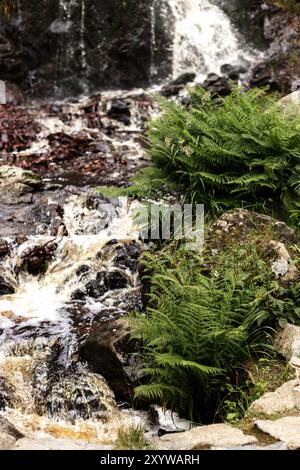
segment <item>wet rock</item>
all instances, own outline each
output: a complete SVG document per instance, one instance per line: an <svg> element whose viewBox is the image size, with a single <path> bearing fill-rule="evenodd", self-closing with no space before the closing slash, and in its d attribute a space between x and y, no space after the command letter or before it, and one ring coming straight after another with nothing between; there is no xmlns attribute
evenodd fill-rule
<svg viewBox="0 0 300 470"><path fill-rule="evenodd" d="M277 439L281 441L287 445L288 449L292 450L300 448L300 416L287 416L274 421L268 420L259 420L255 421L255 425L263 432L268 434Z"/></svg>
<svg viewBox="0 0 300 470"><path fill-rule="evenodd" d="M187 72L182 74L172 81L169 83L172 85L186 85L186 84L194 81L196 77L196 74L191 72Z"/></svg>
<svg viewBox="0 0 300 470"><path fill-rule="evenodd" d="M203 83L202 82L202 87L206 90L213 94L216 94L221 96L225 96L230 94L231 92L231 87L229 83L225 77L221 77L216 74L212 73L207 76L207 77Z"/></svg>
<svg viewBox="0 0 300 470"><path fill-rule="evenodd" d="M0 415L0 433L4 433L14 438L15 440L24 437L23 433L18 430L10 421L3 416Z"/></svg>
<svg viewBox="0 0 300 470"><path fill-rule="evenodd" d="M5 256L8 255L10 251L9 246L6 240L1 240L0 238L0 258Z"/></svg>
<svg viewBox="0 0 300 470"><path fill-rule="evenodd" d="M110 108L108 109L107 114L110 117L114 119L124 123L125 125L129 125L130 123L131 114L130 109L130 103L120 99L111 102Z"/></svg>
<svg viewBox="0 0 300 470"><path fill-rule="evenodd" d="M32 201L32 193L37 190L41 188L41 180L37 176L30 172L21 169L16 167L2 166L0 169L0 204L13 204L27 203Z"/></svg>
<svg viewBox="0 0 300 470"><path fill-rule="evenodd" d="M12 450L17 451L52 450L62 451L65 450L81 450L108 451L113 449L113 446L107 445L93 444L93 443L81 440L75 440L64 438L58 438L47 436L48 437L25 438L18 440L16 444L12 448Z"/></svg>
<svg viewBox="0 0 300 470"><path fill-rule="evenodd" d="M22 253L21 258L21 263L18 269L27 271L30 275L36 276L42 273L46 272L48 264L52 259L57 248L57 244L50 240L51 241L41 245L37 245L28 249Z"/></svg>
<svg viewBox="0 0 300 470"><path fill-rule="evenodd" d="M104 286L105 286L107 290L122 289L127 287L129 279L128 278L125 274L119 271L115 270L104 274ZM103 275L101 272L99 276L99 280Z"/></svg>
<svg viewBox="0 0 300 470"><path fill-rule="evenodd" d="M249 409L249 414L256 416L262 415L269 416L281 414L288 413L300 410L300 381L297 379L286 382L274 392L269 392L265 394L260 398L252 403Z"/></svg>
<svg viewBox="0 0 300 470"><path fill-rule="evenodd" d="M87 283L85 287L85 296L88 296L94 298L98 298L104 295L104 294L107 290L105 286L100 284L98 279L95 280L92 280Z"/></svg>
<svg viewBox="0 0 300 470"><path fill-rule="evenodd" d="M168 98L169 97L176 96L181 92L179 91L183 90L186 84L194 81L196 74L188 72L183 74L182 74L178 77L165 85L163 85L160 91L161 95Z"/></svg>
<svg viewBox="0 0 300 470"><path fill-rule="evenodd" d="M98 373L91 373L81 368L77 368L67 372L64 377L59 377L48 389L45 398L45 408L50 416L59 417L72 421L78 418L86 419L93 418L99 420L107 420L113 413L117 413L117 408L114 395L103 376Z"/></svg>
<svg viewBox="0 0 300 470"><path fill-rule="evenodd" d="M120 320L118 321L107 322L98 327L98 332L91 333L79 350L79 356L82 361L87 363L92 371L100 374L107 380L115 394L117 399L121 399L131 403L133 395L133 384L126 371L126 344L130 330L126 322Z"/></svg>
<svg viewBox="0 0 300 470"><path fill-rule="evenodd" d="M177 96L179 93L184 87L183 85L179 84L168 84L166 85L165 85L161 88L160 93L163 96L167 98L169 98L173 96Z"/></svg>
<svg viewBox="0 0 300 470"><path fill-rule="evenodd" d="M237 65L225 64L221 66L221 73L231 80L235 80L235 81L239 79L240 75L244 74L247 71L245 67L241 65Z"/></svg>
<svg viewBox="0 0 300 470"><path fill-rule="evenodd" d="M192 430L181 433L167 434L156 440L154 442L155 447L160 450L200 450L218 446L224 448L235 446L241 446L255 443L257 440L254 436L246 435L240 430L232 427L226 424L215 424L211 425L203 426L193 428Z"/></svg>
<svg viewBox="0 0 300 470"><path fill-rule="evenodd" d="M80 277L85 274L89 272L90 271L90 267L87 265L83 265L76 271L76 275Z"/></svg>
<svg viewBox="0 0 300 470"><path fill-rule="evenodd" d="M4 277L5 276L0 275L0 297L3 296L13 294L15 291L15 289L11 282Z"/></svg>
<svg viewBox="0 0 300 470"><path fill-rule="evenodd" d="M250 87L258 87L269 86L270 90L275 91L281 91L281 87L275 78L273 68L269 65L265 63L261 63L256 66L252 71L252 75L250 81Z"/></svg>
<svg viewBox="0 0 300 470"><path fill-rule="evenodd" d="M138 270L139 266L139 258L142 252L142 245L134 241L128 242L117 246L114 252L115 254L114 259L114 263L116 267L123 268L127 268L134 271Z"/></svg>

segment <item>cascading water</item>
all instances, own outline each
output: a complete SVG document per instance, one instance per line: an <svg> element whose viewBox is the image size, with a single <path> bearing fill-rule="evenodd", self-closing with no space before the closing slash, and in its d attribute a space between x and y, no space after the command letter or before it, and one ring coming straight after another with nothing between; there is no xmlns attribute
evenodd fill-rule
<svg viewBox="0 0 300 470"><path fill-rule="evenodd" d="M83 91L89 91L85 80L87 69L85 34L86 9L85 0L59 0L58 18L50 25L50 32L58 36L57 58L56 56L57 70L57 88L59 89L62 85L61 81L70 77L65 76L66 71L74 73L74 85L76 89L76 81L81 83L77 83L77 87Z"/></svg>
<svg viewBox="0 0 300 470"><path fill-rule="evenodd" d="M80 349L91 332L101 329L101 323L114 320L130 310L139 308L141 291L137 269L137 259L142 249L138 241L139 232L133 217L134 207L129 207L126 199L110 205L95 195L75 194L68 196L63 207L63 229L59 230L56 238L46 234L31 237L19 246L9 239L10 255L1 263L0 279L4 279L12 285L15 293L0 296L0 408L6 408L6 415L14 414L14 421L24 427L24 419L17 413L26 413L31 425L38 420L39 427L47 426L52 430L51 435L60 435L59 430L64 429L69 435L78 431L78 437L102 442L108 432L116 433L119 426L136 419L119 411L113 393L102 376L91 372L78 357ZM46 250L50 251L46 267L38 273L28 261L28 255ZM104 423L110 422L110 432Z"/></svg>
<svg viewBox="0 0 300 470"><path fill-rule="evenodd" d="M199 80L203 80L209 73L220 73L220 67L224 64L238 65L241 64L245 65L252 61L256 56L255 52L247 50L241 44L241 39L231 23L229 17L217 6L213 4L208 0L166 0L164 3L165 24L169 25L169 33L172 37L172 74L174 78L185 72L193 72L197 74ZM170 16L174 19L170 21Z"/></svg>

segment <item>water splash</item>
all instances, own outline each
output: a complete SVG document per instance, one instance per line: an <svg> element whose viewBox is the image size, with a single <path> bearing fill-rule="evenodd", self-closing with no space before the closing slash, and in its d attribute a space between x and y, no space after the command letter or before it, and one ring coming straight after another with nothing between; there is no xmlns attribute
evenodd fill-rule
<svg viewBox="0 0 300 470"><path fill-rule="evenodd" d="M203 80L209 73L220 73L220 67L224 64L248 64L256 58L256 52L247 50L242 44L241 39L231 23L229 18L220 8L213 4L208 0L166 0L174 20L173 37L173 68L172 72L174 78L187 71L196 73L199 80ZM168 23L169 19L164 19Z"/></svg>

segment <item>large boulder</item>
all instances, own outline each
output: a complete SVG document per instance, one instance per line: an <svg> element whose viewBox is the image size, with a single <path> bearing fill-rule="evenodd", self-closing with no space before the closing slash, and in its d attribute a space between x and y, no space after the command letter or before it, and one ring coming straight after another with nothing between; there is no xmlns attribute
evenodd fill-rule
<svg viewBox="0 0 300 470"><path fill-rule="evenodd" d="M189 431L171 434L167 434L154 441L154 445L157 449L164 450L199 450L214 447L219 447L226 448L234 446L241 446L257 442L256 437L244 434L241 430L232 427L226 424L213 424L211 425L195 427Z"/></svg>
<svg viewBox="0 0 300 470"><path fill-rule="evenodd" d="M287 416L274 421L268 420L258 420L254 423L261 431L270 435L276 439L281 441L287 445L288 449L293 450L300 448L300 416Z"/></svg>
<svg viewBox="0 0 300 470"><path fill-rule="evenodd" d="M257 400L253 402L248 411L250 415L259 416L276 416L289 413L294 412L300 411L300 381L296 379L285 383L274 392L265 393L262 397Z"/></svg>

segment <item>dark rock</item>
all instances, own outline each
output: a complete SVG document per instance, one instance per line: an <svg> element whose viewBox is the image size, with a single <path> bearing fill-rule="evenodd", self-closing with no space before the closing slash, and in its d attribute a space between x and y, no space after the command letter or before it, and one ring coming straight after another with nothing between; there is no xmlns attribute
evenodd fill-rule
<svg viewBox="0 0 300 470"><path fill-rule="evenodd" d="M212 73L207 76L206 80L202 83L202 87L206 90L213 94L216 94L222 96L226 96L230 94L231 92L231 87L226 78L213 73Z"/></svg>
<svg viewBox="0 0 300 470"><path fill-rule="evenodd" d="M130 102L127 102L123 100L114 100L113 102L112 100L110 107L107 112L107 115L112 118L119 121L124 123L126 125L130 125L130 119L131 115L130 108Z"/></svg>
<svg viewBox="0 0 300 470"><path fill-rule="evenodd" d="M0 258L6 256L10 251L9 246L7 242L8 241L2 240L0 238Z"/></svg>
<svg viewBox="0 0 300 470"><path fill-rule="evenodd" d="M170 85L186 85L186 84L194 81L196 77L196 74L191 72L187 72L182 74L178 77L170 82Z"/></svg>
<svg viewBox="0 0 300 470"><path fill-rule="evenodd" d="M138 261L141 254L142 248L141 250L141 245L134 242L130 242L132 243L127 243L117 247L116 251L116 255L114 259L114 262L117 267L124 268L128 268L132 270L138 270Z"/></svg>
<svg viewBox="0 0 300 470"><path fill-rule="evenodd" d="M93 298L97 298L102 296L107 290L104 286L99 283L98 280L91 280L86 284L85 289L86 295Z"/></svg>
<svg viewBox="0 0 300 470"><path fill-rule="evenodd" d="M0 376L0 410L4 410L6 407L10 405L10 400L11 392L10 387L8 387L6 382L5 379ZM2 432L1 429L1 423L0 426L0 432Z"/></svg>
<svg viewBox="0 0 300 470"><path fill-rule="evenodd" d="M30 275L36 276L42 273L45 273L47 269L48 263L52 260L54 253L57 248L57 244L51 241L43 245L38 245L26 250L26 252L22 254L21 259L21 264L20 269L27 271Z"/></svg>
<svg viewBox="0 0 300 470"><path fill-rule="evenodd" d="M180 76L173 80L168 83L161 88L160 93L163 96L169 98L167 97L177 96L180 92L180 91L184 89L185 85L190 82L193 82L196 76L196 74L194 73L188 72L180 75Z"/></svg>
<svg viewBox="0 0 300 470"><path fill-rule="evenodd" d="M80 276L90 271L90 267L87 265L83 265L81 266L80 267L76 272L76 275L79 276Z"/></svg>
<svg viewBox="0 0 300 470"><path fill-rule="evenodd" d="M126 87L149 83L152 57L152 30L151 25L152 3L147 0L132 0L124 2L117 0L84 0L85 11L82 8L83 2L68 2L66 8L57 0L42 0L37 4L44 14L36 15L37 3L27 0L22 0L20 12L16 3L9 21L0 15L0 62L2 78L15 81L29 92L33 91L37 94L50 95L55 91L60 94L78 94L88 87L96 89L105 85ZM164 32L162 29L160 36L163 43ZM82 23L84 28L82 34Z"/></svg>
<svg viewBox="0 0 300 470"><path fill-rule="evenodd" d="M16 291L15 290L13 286L4 276L0 275L0 296L3 296L12 294Z"/></svg>
<svg viewBox="0 0 300 470"><path fill-rule="evenodd" d="M221 73L227 77L229 79L234 80L238 80L240 76L241 75L245 73L247 71L245 67L241 65L236 65L236 66L229 64L225 64L221 66Z"/></svg>
<svg viewBox="0 0 300 470"><path fill-rule="evenodd" d="M109 290L119 289L126 288L128 285L128 279L126 275L121 272L117 271L113 271L105 273L105 278L104 283L105 287Z"/></svg>
<svg viewBox="0 0 300 470"><path fill-rule="evenodd" d="M182 89L183 89L184 85L180 84L167 84L162 87L160 91L160 94L165 97L168 98L168 97L177 96Z"/></svg>
<svg viewBox="0 0 300 470"><path fill-rule="evenodd" d="M128 340L130 330L127 324L123 321L118 320L102 324L98 331L90 335L81 347L79 352L79 356L82 361L87 362L92 371L103 375L116 395L117 400L123 400L131 402L133 395L133 385L125 370L126 360L126 356L127 350L124 355L124 345Z"/></svg>
<svg viewBox="0 0 300 470"><path fill-rule="evenodd" d="M270 90L277 91L281 91L281 87L274 76L274 72L272 66L266 63L261 63L256 66L252 71L250 82L250 87L256 87L269 86Z"/></svg>
<svg viewBox="0 0 300 470"><path fill-rule="evenodd" d="M15 439L19 439L25 436L24 435L24 434L19 431L11 422L4 417L0 415L0 431L1 433L5 433L15 438Z"/></svg>

